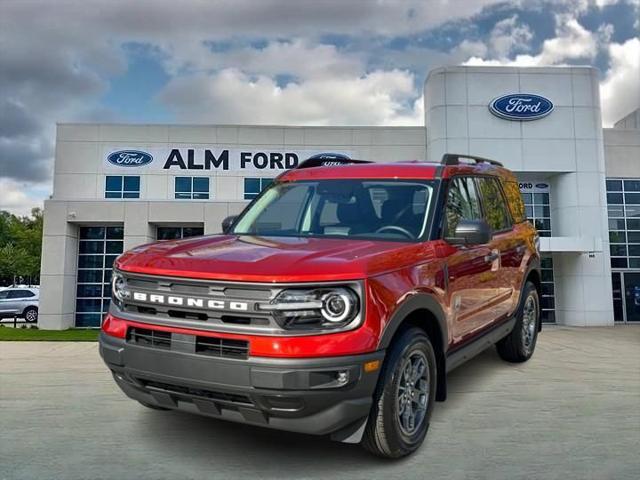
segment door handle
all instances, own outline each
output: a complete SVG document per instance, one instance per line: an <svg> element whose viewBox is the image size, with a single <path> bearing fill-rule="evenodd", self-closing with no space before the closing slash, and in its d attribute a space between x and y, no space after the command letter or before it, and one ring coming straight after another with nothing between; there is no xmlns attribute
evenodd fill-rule
<svg viewBox="0 0 640 480"><path fill-rule="evenodd" d="M500 255L499 252L492 252L484 257L484 261L487 263L491 263L497 259L498 259Z"/></svg>

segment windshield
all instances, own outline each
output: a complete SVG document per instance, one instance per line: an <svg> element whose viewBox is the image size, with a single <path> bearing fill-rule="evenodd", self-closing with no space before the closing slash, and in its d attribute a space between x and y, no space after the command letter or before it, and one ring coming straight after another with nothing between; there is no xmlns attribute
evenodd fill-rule
<svg viewBox="0 0 640 480"><path fill-rule="evenodd" d="M356 237L395 240L414 240L424 235L433 189L433 182L420 180L369 180L340 179L332 180L287 182L274 184L260 196L242 216L233 230L234 234L270 236Z"/></svg>

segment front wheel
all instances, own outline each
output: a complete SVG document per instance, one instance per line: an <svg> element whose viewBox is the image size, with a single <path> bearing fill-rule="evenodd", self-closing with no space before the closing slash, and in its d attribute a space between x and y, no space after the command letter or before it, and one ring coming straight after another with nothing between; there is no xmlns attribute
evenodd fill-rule
<svg viewBox="0 0 640 480"><path fill-rule="evenodd" d="M540 323L540 310L538 293L533 283L527 282L524 289L522 299L516 315L516 322L513 331L507 336L499 341L496 345L498 353L501 358L509 362L518 363L524 362L531 358L535 348L537 340L537 336Z"/></svg>
<svg viewBox="0 0 640 480"><path fill-rule="evenodd" d="M23 314L25 321L29 323L33 323L37 322L38 318L38 309L35 307L28 307L24 310Z"/></svg>
<svg viewBox="0 0 640 480"><path fill-rule="evenodd" d="M410 328L404 332L393 343L383 369L374 397L374 401L363 439L363 446L376 455L387 458L400 458L413 452L422 444L427 432L434 403L437 380L436 357L430 341L424 331L418 328Z"/></svg>

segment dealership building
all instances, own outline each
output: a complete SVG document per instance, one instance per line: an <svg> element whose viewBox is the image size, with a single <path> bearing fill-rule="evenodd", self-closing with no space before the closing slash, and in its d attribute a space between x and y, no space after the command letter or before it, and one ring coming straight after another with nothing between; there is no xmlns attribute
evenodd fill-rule
<svg viewBox="0 0 640 480"><path fill-rule="evenodd" d="M223 218L237 213L282 171L315 154L330 152L378 162L391 162L408 159L439 162L444 152L476 155L497 160L517 174L529 218L535 223L541 235L543 321L572 326L612 325L616 322L640 322L640 110L636 110L610 128L602 129L598 71L587 67L454 67L432 69L425 83L425 126L409 127L311 127L301 126L58 124L57 129L53 195L45 204L39 327L46 329L98 326L109 305L111 265L119 253L151 241L220 232Z"/></svg>

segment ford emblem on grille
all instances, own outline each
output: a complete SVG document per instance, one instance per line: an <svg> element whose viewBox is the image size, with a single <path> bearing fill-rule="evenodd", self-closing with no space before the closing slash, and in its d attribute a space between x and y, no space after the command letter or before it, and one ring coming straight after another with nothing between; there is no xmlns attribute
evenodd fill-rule
<svg viewBox="0 0 640 480"><path fill-rule="evenodd" d="M553 103L548 99L539 95L522 93L523 94L508 94L494 99L489 105L489 109L494 115L504 119L524 121L535 120L542 118L550 114L554 107Z"/></svg>

